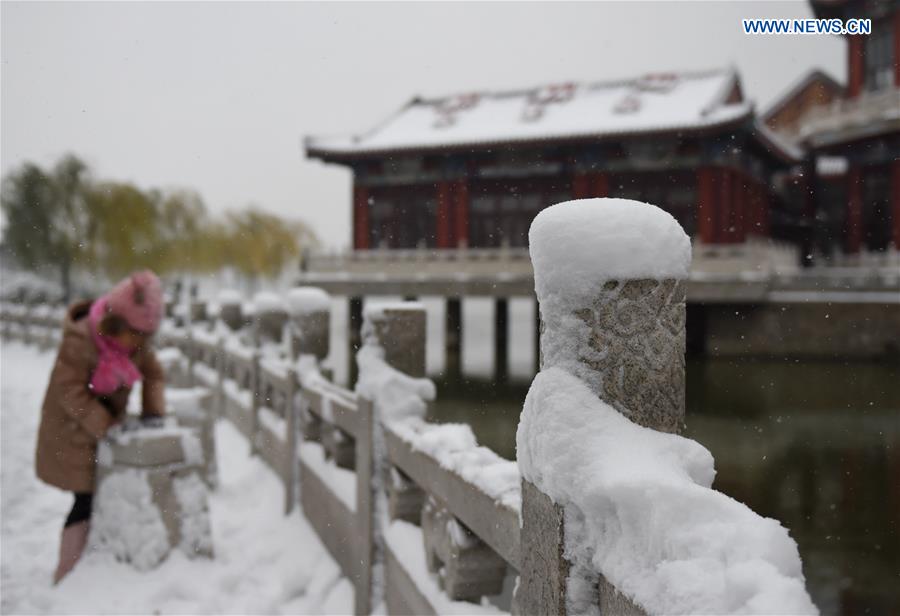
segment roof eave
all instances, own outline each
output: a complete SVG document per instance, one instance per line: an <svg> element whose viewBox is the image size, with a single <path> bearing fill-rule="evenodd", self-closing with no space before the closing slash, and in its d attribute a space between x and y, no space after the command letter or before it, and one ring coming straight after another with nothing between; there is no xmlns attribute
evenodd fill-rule
<svg viewBox="0 0 900 616"><path fill-rule="evenodd" d="M664 129L641 131L625 131L598 133L587 133L579 135L552 136L536 138L470 142L425 146L398 147L349 151L307 146L307 157L320 159L326 162L348 162L369 158L400 154L427 154L492 149L498 147L527 147L531 145L541 145L550 142L565 144L572 144L594 140L610 140L625 137L647 137L678 132L696 135L716 131L745 122L754 113L751 108L744 113L729 119L700 126L668 127Z"/></svg>

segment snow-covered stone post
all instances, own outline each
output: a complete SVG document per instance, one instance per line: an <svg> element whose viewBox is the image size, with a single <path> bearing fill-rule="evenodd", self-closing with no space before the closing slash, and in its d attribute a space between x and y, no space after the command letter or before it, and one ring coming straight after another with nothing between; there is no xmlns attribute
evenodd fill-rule
<svg viewBox="0 0 900 616"><path fill-rule="evenodd" d="M298 418L299 410L296 405L297 391L299 387L299 377L295 368L291 367L286 372L286 379L287 387L284 393L284 409L286 429L286 444L285 449L287 453L282 471L285 482L285 514L290 513L296 503L298 483L297 442Z"/></svg>
<svg viewBox="0 0 900 616"><path fill-rule="evenodd" d="M192 299L190 306L190 322L193 324L198 324L208 321L207 304L205 300Z"/></svg>
<svg viewBox="0 0 900 616"><path fill-rule="evenodd" d="M219 318L231 331L235 332L241 329L244 325L244 316L242 310L242 300L240 294L233 290L222 290L218 296L218 300L220 308L219 313Z"/></svg>
<svg viewBox="0 0 900 616"><path fill-rule="evenodd" d="M409 415L424 415L425 408L417 394L411 394L408 388L417 381L421 386L425 379L408 377L422 377L425 373L426 315L424 305L417 302L397 302L366 306L361 331L362 345L357 355L359 380L355 387L359 394L360 432L357 436L356 459L357 483L357 514L360 518L361 540L369 542L361 552L361 577L357 589L356 614L365 614L384 601L385 583L382 527L388 520L382 519L399 509L421 509L425 493L410 481L393 481L400 473L391 473L385 452L383 422ZM432 399L433 383L428 382Z"/></svg>
<svg viewBox="0 0 900 616"><path fill-rule="evenodd" d="M180 549L190 557L199 556L211 557L213 553L207 500L209 487L204 483L203 448L196 432L190 428L176 426L174 420L166 419L159 427L148 427L130 422L102 441L98 446L97 476L90 542L93 548L106 551L142 570L153 568L166 557L172 549Z"/></svg>
<svg viewBox="0 0 900 616"><path fill-rule="evenodd" d="M397 370L411 377L424 377L426 365L425 360L426 338L426 313L423 305L418 302L399 302L370 306L364 311L364 322L362 332L363 344L377 344L384 351L383 360Z"/></svg>
<svg viewBox="0 0 900 616"><path fill-rule="evenodd" d="M187 360L187 384L189 387L193 387L197 384L194 369L195 364L198 353L198 349L194 339L192 327L188 325L185 336L184 350Z"/></svg>
<svg viewBox="0 0 900 616"><path fill-rule="evenodd" d="M290 316L290 337L292 357L296 360L302 354L315 356L318 361L324 360L329 351L330 317L331 298L325 291L314 287L297 287L288 291L287 298L288 311Z"/></svg>
<svg viewBox="0 0 900 616"><path fill-rule="evenodd" d="M559 369L583 382L592 393L637 424L662 432L677 433L684 422L685 281L690 265L690 241L673 217L654 206L622 199L589 199L558 204L541 212L530 226L529 241L541 318L541 370ZM570 561L568 557L585 538L571 515L581 515L547 494L554 490L543 480L559 452L549 450L533 432L539 429L529 413L549 412L547 408L538 408L537 376L528 397L517 437L517 456L523 479L521 583L517 595L517 610L523 614L551 613L564 614L593 612L623 614L644 612L604 580L588 563ZM564 391L551 391L544 395L566 395Z"/></svg>
<svg viewBox="0 0 900 616"><path fill-rule="evenodd" d="M260 292L254 298L253 302L256 309L255 318L255 336L256 344L263 345L280 344L282 341L284 328L288 318L288 314L284 301L274 293L266 292Z"/></svg>
<svg viewBox="0 0 900 616"><path fill-rule="evenodd" d="M251 393L250 424L250 431L247 437L250 442L250 450L253 455L258 454L257 435L259 431L259 411L261 404L261 398L263 394L260 390L260 361L262 356L259 349L254 349L252 356L252 363L249 388Z"/></svg>
<svg viewBox="0 0 900 616"><path fill-rule="evenodd" d="M677 434L684 424L685 364L685 282L690 264L690 241L675 219L655 206L622 199L592 199L560 204L534 220L529 237L538 243L530 249L541 316L541 370L556 366L583 380L601 399L634 422L653 429Z"/></svg>

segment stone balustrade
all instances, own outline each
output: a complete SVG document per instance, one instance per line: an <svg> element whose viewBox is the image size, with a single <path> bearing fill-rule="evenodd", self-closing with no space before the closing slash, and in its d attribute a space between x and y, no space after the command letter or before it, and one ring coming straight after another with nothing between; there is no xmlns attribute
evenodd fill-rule
<svg viewBox="0 0 900 616"><path fill-rule="evenodd" d="M355 589L355 613L367 614L382 603L390 614L427 614L500 611L518 614L567 614L570 572L585 563L571 563L565 555L566 510L520 476L516 465L477 445L470 432L449 447L435 446L441 431L459 428L429 424L420 416L398 416L387 403L328 382L322 363L328 354L329 313L321 308L297 311L258 306L250 324L238 300L221 303L217 318L179 328L168 322L157 337L158 345L177 349L185 362L172 362L173 378L211 389L200 404L208 417L229 419L250 442L253 452L275 472L285 486L285 512L298 506ZM560 315L541 305L541 344L546 365L565 365L601 397L640 425L667 432L679 432L684 420L685 281L614 280L573 313ZM383 362L413 382L425 375L425 313L408 303L368 312L362 337L379 347ZM603 613L643 614L642 610L595 571L578 573L595 581L595 606ZM582 354L565 358L554 350L553 340L574 318L584 332ZM4 337L33 323L11 306L2 307ZM128 452L110 447L115 465L141 469ZM147 436L140 453L170 451ZM191 472L211 486L210 471L195 465ZM195 300L190 315L201 313Z"/></svg>

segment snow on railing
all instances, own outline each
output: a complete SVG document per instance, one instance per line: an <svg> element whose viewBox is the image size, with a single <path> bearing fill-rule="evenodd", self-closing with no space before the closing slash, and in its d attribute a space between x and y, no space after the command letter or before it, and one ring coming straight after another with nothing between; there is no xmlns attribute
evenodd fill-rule
<svg viewBox="0 0 900 616"><path fill-rule="evenodd" d="M425 370L425 308L414 301L368 306L364 314L363 345L357 355L359 378L355 391L365 399L374 401L375 504L376 582L372 589L373 602L382 598L391 613L490 613L511 609L511 595L503 595L506 579L513 580L519 563L519 475L515 463L504 460L486 448L478 446L468 425L432 425L424 421L428 403L435 398L435 384L423 377Z"/></svg>
<svg viewBox="0 0 900 616"><path fill-rule="evenodd" d="M697 442L678 436L684 422L685 287L691 256L690 241L673 217L654 206L621 199L571 201L546 209L535 218L529 236L542 324L542 369L533 382L525 402L517 436L518 463L527 486L523 512L523 537L544 536L563 524L555 559L524 547L520 608L529 613L634 613L816 613L816 609L806 591L797 545L777 521L760 517L745 506L710 488L715 472L711 454Z"/></svg>
<svg viewBox="0 0 900 616"><path fill-rule="evenodd" d="M409 302L367 307L363 329L364 343L357 356L360 376L354 392L329 382L321 363L328 352L329 300L323 292L307 288L281 299L260 297L252 312L237 294L222 294L216 318L165 321L156 339L173 381L210 386L210 413L233 422L285 485L285 511L297 505L355 588L356 614L367 614L382 605L391 613L646 613L816 611L804 587L797 547L777 521L765 519L710 488L714 473L712 457L701 445L676 435L684 423L684 294L691 253L689 241L672 218L652 206L607 199L598 218L596 203L574 202L552 207L537 216L530 237L542 324L542 368L529 391L517 437L517 462L506 461L476 442L469 425L432 425L423 418L437 391L425 373L425 313L421 305ZM0 308L3 336L44 340L51 314L4 303ZM192 315L209 317L211 312L196 306Z"/></svg>

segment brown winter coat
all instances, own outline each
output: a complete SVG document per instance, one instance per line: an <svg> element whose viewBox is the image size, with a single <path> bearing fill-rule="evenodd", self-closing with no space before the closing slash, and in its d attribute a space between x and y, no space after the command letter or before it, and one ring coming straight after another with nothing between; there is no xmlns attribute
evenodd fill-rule
<svg viewBox="0 0 900 616"><path fill-rule="evenodd" d="M98 355L88 324L89 301L72 304L63 323L63 336L44 399L36 453L36 471L39 479L64 490L76 492L93 492L97 442L112 425L124 417L130 389L123 387L110 396L99 397L90 391L88 385L98 360ZM132 359L142 376L142 410L144 415L162 415L164 411L164 374L151 349L139 350Z"/></svg>

